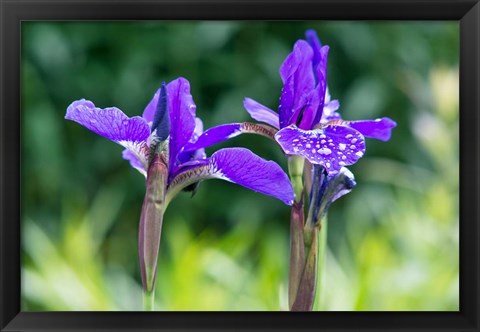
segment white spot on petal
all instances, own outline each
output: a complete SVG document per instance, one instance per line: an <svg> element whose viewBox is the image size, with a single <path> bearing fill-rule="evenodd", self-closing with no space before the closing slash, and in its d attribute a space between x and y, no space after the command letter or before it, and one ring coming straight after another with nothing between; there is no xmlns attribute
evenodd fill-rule
<svg viewBox="0 0 480 332"><path fill-rule="evenodd" d="M320 149L319 148L318 153L325 155L327 155L331 154L332 151L328 148L325 147Z"/></svg>

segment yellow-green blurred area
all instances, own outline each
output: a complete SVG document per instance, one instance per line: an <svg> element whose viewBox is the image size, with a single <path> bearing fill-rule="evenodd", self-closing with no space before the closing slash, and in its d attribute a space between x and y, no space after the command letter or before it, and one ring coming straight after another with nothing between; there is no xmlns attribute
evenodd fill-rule
<svg viewBox="0 0 480 332"><path fill-rule="evenodd" d="M140 115L162 82L181 76L189 79L198 114L207 128L224 123L251 120L241 104L246 96L276 110L282 86L278 70L296 40L303 38L305 29L315 28L322 42L330 46L327 78L332 99L339 99L344 120L372 119L387 116L398 122L389 142L368 139L365 157L349 168L356 176L357 188L331 205L328 218L328 246L321 299L315 307L320 310L459 310L459 170L458 99L459 27L457 22L212 22L23 22L22 32L22 310L142 310L142 292L137 251L137 229L145 188L145 178L121 158L122 147L64 118L67 106L76 99L87 98L100 107L116 106L130 116ZM290 208L279 201L228 182L214 180L202 182L195 196L183 192L171 203L165 215L157 272L156 301L157 310L287 310ZM286 168L286 158L274 142L260 136L244 135L207 149L208 154L222 147L242 146Z"/></svg>

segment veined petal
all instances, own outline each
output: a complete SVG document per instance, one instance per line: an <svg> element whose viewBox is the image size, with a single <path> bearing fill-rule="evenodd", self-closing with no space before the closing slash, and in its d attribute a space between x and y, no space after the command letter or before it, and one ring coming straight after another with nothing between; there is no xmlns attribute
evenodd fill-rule
<svg viewBox="0 0 480 332"><path fill-rule="evenodd" d="M201 135L196 142L187 144L184 148L184 151L190 151L208 147L232 138L244 133L249 133L261 135L273 139L277 130L269 126L253 123L245 122L243 123L235 123L222 125L210 128Z"/></svg>
<svg viewBox="0 0 480 332"><path fill-rule="evenodd" d="M277 129L279 129L279 117L277 113L265 106L259 103L254 100L249 98L244 98L244 106L247 111L251 116L254 119L258 121L264 122L272 126Z"/></svg>
<svg viewBox="0 0 480 332"><path fill-rule="evenodd" d="M288 177L278 164L272 161L268 161L256 155L247 149L243 148L226 148L215 152L210 158L200 165L182 172L176 176L170 184L167 194L167 202L177 193L182 189L191 184L205 179L216 178L239 184L247 188L276 198L288 205L292 205L294 197L293 189Z"/></svg>
<svg viewBox="0 0 480 332"><path fill-rule="evenodd" d="M361 133L366 137L372 138L384 141L388 141L391 136L391 130L396 126L396 122L387 117L378 119L372 120L348 121L348 125Z"/></svg>
<svg viewBox="0 0 480 332"><path fill-rule="evenodd" d="M315 79L312 67L312 63L313 51L309 44L302 40L296 42L293 50L285 60L280 69L280 74L284 83L280 99L279 112L279 120L280 128L293 124L296 120L294 116L298 117L303 108L308 104L308 97L315 86Z"/></svg>
<svg viewBox="0 0 480 332"><path fill-rule="evenodd" d="M328 125L326 127L314 130L303 130L294 126L290 126L282 129L274 136L286 154L296 155L300 155L306 158L312 163L323 165L330 175L336 174L344 166L353 164L364 155L365 148L365 144L363 135L354 129L342 126Z"/></svg>
<svg viewBox="0 0 480 332"><path fill-rule="evenodd" d="M149 136L149 126L143 118L136 116L129 119L119 108L113 107L102 109L98 108L90 101L82 99L72 103L67 109L65 119L72 120L80 124L90 130L98 134L118 143L125 142L139 143L145 141Z"/></svg>
<svg viewBox="0 0 480 332"><path fill-rule="evenodd" d="M196 106L190 93L190 85L187 79L179 78L167 84L168 104L171 124L169 148L169 170L173 171L177 165L178 161L178 156L182 149L191 139L195 129L195 116Z"/></svg>
<svg viewBox="0 0 480 332"><path fill-rule="evenodd" d="M145 119L137 116L130 118L123 113L120 109L113 107L102 109L98 108L90 101L82 99L72 103L67 109L65 119L72 120L80 124L88 129L121 145L132 151L137 157L137 159L146 165L146 158L145 154L146 148L146 141L150 134L150 129Z"/></svg>

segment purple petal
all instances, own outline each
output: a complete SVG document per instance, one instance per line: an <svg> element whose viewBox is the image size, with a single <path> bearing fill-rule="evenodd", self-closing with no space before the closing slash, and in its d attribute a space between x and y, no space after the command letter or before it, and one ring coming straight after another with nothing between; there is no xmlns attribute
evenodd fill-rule
<svg viewBox="0 0 480 332"><path fill-rule="evenodd" d="M302 129L312 129L315 123L313 122L319 109L319 106L323 99L320 98L318 91L314 89L305 97L305 104L301 110L302 114L301 120L298 127ZM300 115L300 111L293 116L292 120L297 121L298 116Z"/></svg>
<svg viewBox="0 0 480 332"><path fill-rule="evenodd" d="M129 161L131 166L136 169L142 174L146 177L146 173L144 165L134 153L128 149L125 149L122 153L123 160L124 159Z"/></svg>
<svg viewBox="0 0 480 332"><path fill-rule="evenodd" d="M275 136L275 138L286 154L296 155L300 155L306 158L312 163L323 165L330 175L336 174L343 166L354 164L358 159L364 155L365 147L364 137L357 131L351 128L340 126L334 126L330 125L323 128L315 130L303 130L293 126L286 127L278 132Z"/></svg>
<svg viewBox="0 0 480 332"><path fill-rule="evenodd" d="M314 67L316 82L317 83L316 88L320 97L318 109L316 113L315 118L312 123L315 124L319 123L321 118L322 118L323 110L325 102L325 98L327 87L327 63L329 48L329 46L322 46L321 49L313 51L317 54L318 58L318 64L315 64Z"/></svg>
<svg viewBox="0 0 480 332"><path fill-rule="evenodd" d="M189 144L185 146L185 151L190 151L208 147L218 143L222 142L239 135L242 133L242 123L232 123L218 126L210 128L201 135L196 142Z"/></svg>
<svg viewBox="0 0 480 332"><path fill-rule="evenodd" d="M320 41L315 31L313 30L307 30L306 33L307 40L313 50L313 68L315 75L316 88L320 97L319 106L314 117L312 124L315 125L320 122L324 108L324 102L325 104L330 100L330 96L328 93L326 76L327 66L327 62L329 47L327 46L322 46Z"/></svg>
<svg viewBox="0 0 480 332"><path fill-rule="evenodd" d="M146 121L142 118L137 116L129 118L120 110L114 107L102 109L98 108L90 101L82 99L72 103L67 109L65 119L72 120L80 124L90 130L115 142L125 147L133 152L139 160L146 163L145 150L146 152L146 141L150 134L150 130Z"/></svg>
<svg viewBox="0 0 480 332"><path fill-rule="evenodd" d="M396 126L396 122L389 118L385 117L380 119L372 120L349 121L347 125L362 133L366 137L372 138L384 141L388 141L391 136L391 130Z"/></svg>
<svg viewBox="0 0 480 332"><path fill-rule="evenodd" d="M215 153L207 160L196 167L190 168L184 172L180 173L170 184L167 195L167 201L183 188L192 183L211 178L217 178L236 183L250 189L276 198L288 205L293 205L294 194L292 186L288 177L278 164L272 161L268 161L256 155L247 149L241 148L228 148L219 150Z"/></svg>
<svg viewBox="0 0 480 332"><path fill-rule="evenodd" d="M283 63L280 69L280 74L284 83L280 99L279 112L279 119L280 129L295 122L296 119L307 103L307 97L311 96L311 92L315 85L315 80L312 68L312 63L313 51L307 42L300 40L295 43L294 49L289 55Z"/></svg>
<svg viewBox="0 0 480 332"><path fill-rule="evenodd" d="M182 151L178 156L178 160L180 164L179 166L183 167L185 163L199 159L205 159L206 157L205 148L191 149L184 149L189 145L187 144ZM203 132L203 123L200 118L196 117L195 120L195 127L194 132L190 141L189 144L194 144L202 134ZM179 170L177 168L177 173Z"/></svg>
<svg viewBox="0 0 480 332"><path fill-rule="evenodd" d="M258 121L264 122L278 129L279 129L279 117L277 113L263 105L250 98L244 98L244 106L247 111L251 116L254 119Z"/></svg>
<svg viewBox="0 0 480 332"><path fill-rule="evenodd" d="M201 135L196 142L190 143L184 147L184 151L190 151L208 147L232 138L244 133L249 133L256 134L268 137L272 139L277 130L267 125L245 122L243 123L235 123L222 125L210 128Z"/></svg>
<svg viewBox="0 0 480 332"><path fill-rule="evenodd" d="M113 107L102 109L98 108L90 101L82 99L72 103L67 109L65 119L72 120L80 124L90 130L96 133L120 144L127 142L137 143L145 141L150 136L149 126L143 118L136 116L129 119L122 111L117 108Z"/></svg>
<svg viewBox="0 0 480 332"><path fill-rule="evenodd" d="M241 148L229 148L222 149L213 154L210 159L210 163L213 167L215 177L239 184L247 188L279 199L288 205L293 205L294 195L292 186L288 177L278 164L272 161L268 161L256 155L247 149Z"/></svg>
<svg viewBox="0 0 480 332"><path fill-rule="evenodd" d="M195 129L195 114L196 106L190 93L190 86L188 81L183 78L179 78L167 84L168 103L171 125L169 149L169 168L172 172L177 165L178 155L182 149L191 139Z"/></svg>

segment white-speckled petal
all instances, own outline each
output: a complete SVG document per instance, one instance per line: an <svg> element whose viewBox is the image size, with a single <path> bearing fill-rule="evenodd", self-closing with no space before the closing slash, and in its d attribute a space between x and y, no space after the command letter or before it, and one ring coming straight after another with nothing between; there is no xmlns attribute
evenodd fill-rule
<svg viewBox="0 0 480 332"><path fill-rule="evenodd" d="M300 129L295 126L288 126L279 131L275 136L276 139L286 154L303 156L312 163L323 165L330 175L335 174L344 166L353 164L364 155L365 149L365 144L363 135L357 131L349 127L335 126L331 125L317 130L304 130Z"/></svg>

